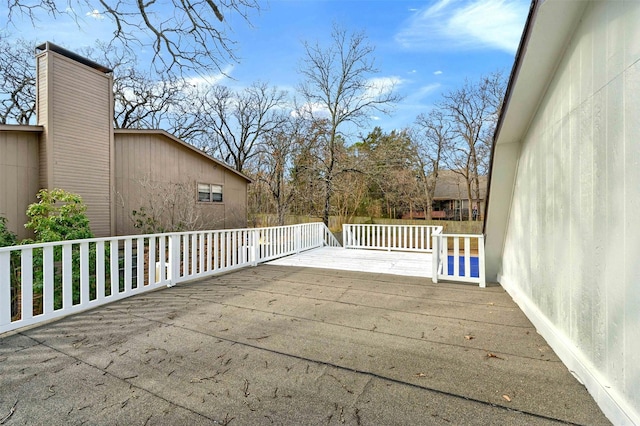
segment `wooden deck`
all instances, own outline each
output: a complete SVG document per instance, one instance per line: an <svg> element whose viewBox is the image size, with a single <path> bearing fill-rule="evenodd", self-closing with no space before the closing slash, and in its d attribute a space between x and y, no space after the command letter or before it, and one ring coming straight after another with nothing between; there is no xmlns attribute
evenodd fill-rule
<svg viewBox="0 0 640 426"><path fill-rule="evenodd" d="M432 278L432 257L430 253L389 251L376 250L346 249L339 247L322 247L272 261L266 263L272 265L305 267L384 274Z"/></svg>

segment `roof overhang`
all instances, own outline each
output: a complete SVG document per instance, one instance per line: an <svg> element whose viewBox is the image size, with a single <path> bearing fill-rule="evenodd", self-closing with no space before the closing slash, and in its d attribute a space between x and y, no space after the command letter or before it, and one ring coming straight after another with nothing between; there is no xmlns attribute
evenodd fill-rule
<svg viewBox="0 0 640 426"><path fill-rule="evenodd" d="M590 0L532 0L530 9L512 69L493 140L489 172L489 180L487 190L487 213L490 209L491 191L493 183L494 168L501 165L494 164L496 148L502 145L514 143L519 145L526 135L537 110L546 92L571 37ZM484 232L486 233L488 215L485 215ZM500 182L503 187L506 182Z"/></svg>
<svg viewBox="0 0 640 426"><path fill-rule="evenodd" d="M4 124L0 124L0 131L7 132L35 132L40 133L44 131L44 127L37 125L22 125Z"/></svg>
<svg viewBox="0 0 640 426"><path fill-rule="evenodd" d="M557 66L572 34L589 1L583 0L533 0L530 12L515 60L494 139L496 144L519 142L526 133Z"/></svg>

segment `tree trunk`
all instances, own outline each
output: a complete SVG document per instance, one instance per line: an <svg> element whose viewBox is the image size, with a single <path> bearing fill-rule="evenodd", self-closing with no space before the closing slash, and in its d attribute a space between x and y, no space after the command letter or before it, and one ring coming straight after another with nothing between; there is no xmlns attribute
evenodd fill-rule
<svg viewBox="0 0 640 426"><path fill-rule="evenodd" d="M332 186L331 179L327 179L325 182L325 200L323 212L323 222L325 226L329 227L330 203Z"/></svg>

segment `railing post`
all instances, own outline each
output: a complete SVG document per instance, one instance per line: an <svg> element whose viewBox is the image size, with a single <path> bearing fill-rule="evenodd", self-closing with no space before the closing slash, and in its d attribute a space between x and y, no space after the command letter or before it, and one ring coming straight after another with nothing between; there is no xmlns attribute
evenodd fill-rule
<svg viewBox="0 0 640 426"><path fill-rule="evenodd" d="M257 266L259 257L260 257L259 236L260 230L256 229L252 231L252 240L253 250L249 250L250 252L251 259L250 259L252 267L253 266Z"/></svg>
<svg viewBox="0 0 640 426"><path fill-rule="evenodd" d="M11 323L11 285L10 279L11 275L10 264L11 251L6 251L1 253L0 254L0 327Z"/></svg>
<svg viewBox="0 0 640 426"><path fill-rule="evenodd" d="M302 240L302 229L301 225L297 225L296 227L295 240L295 249L297 255L298 253L299 255L301 246Z"/></svg>
<svg viewBox="0 0 640 426"><path fill-rule="evenodd" d="M89 243L84 242L80 244L80 303L84 305L88 303L90 299L89 294L90 289L89 280Z"/></svg>
<svg viewBox="0 0 640 426"><path fill-rule="evenodd" d="M348 224L343 224L342 227L342 241L343 247L347 248L348 247L347 230Z"/></svg>
<svg viewBox="0 0 640 426"><path fill-rule="evenodd" d="M484 235L480 235L478 238L478 256L479 278L479 285L482 289L486 287L485 266L484 241Z"/></svg>
<svg viewBox="0 0 640 426"><path fill-rule="evenodd" d="M178 234L170 234L169 237L169 265L167 266L169 278L169 282L167 283L167 287L172 287L176 285L179 277L180 271L180 242L181 236Z"/></svg>
<svg viewBox="0 0 640 426"><path fill-rule="evenodd" d="M21 274L20 278L21 290L21 310L22 314L21 319L26 320L33 318L33 249L23 249L21 255Z"/></svg>
<svg viewBox="0 0 640 426"><path fill-rule="evenodd" d="M438 283L439 258L440 257L439 242L439 234L432 234L432 283Z"/></svg>

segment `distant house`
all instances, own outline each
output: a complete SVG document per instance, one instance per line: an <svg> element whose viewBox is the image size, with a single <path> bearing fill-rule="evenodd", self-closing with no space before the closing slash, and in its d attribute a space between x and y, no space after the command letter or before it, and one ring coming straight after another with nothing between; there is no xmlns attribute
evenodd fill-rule
<svg viewBox="0 0 640 426"><path fill-rule="evenodd" d="M610 420L617 425L640 424L640 76L640 1L581 1L547 0L533 2L508 87L494 141L485 230L487 279L497 279L521 307L567 366L586 387Z"/></svg>
<svg viewBox="0 0 640 426"><path fill-rule="evenodd" d="M439 170L433 200L433 204L432 219L460 220L469 220L469 196L467 187L466 178L461 174L452 170ZM479 182L480 194L477 202L475 196L471 202L471 210L472 220L474 209L477 213L476 219L482 218L484 214L484 208L486 196L487 180L487 176L479 176ZM474 188L471 189L473 194Z"/></svg>
<svg viewBox="0 0 640 426"><path fill-rule="evenodd" d="M439 170L432 205L431 219L442 220L469 220L469 199L467 185L465 177L461 173L451 170ZM484 217L487 184L487 176L479 176L480 197L473 197L471 213L473 219L474 209L476 213L475 219L480 220ZM424 210L416 210L403 214L402 219L418 219L422 220L426 219Z"/></svg>
<svg viewBox="0 0 640 426"><path fill-rule="evenodd" d="M154 215L166 222L179 223L194 228L238 228L247 225L247 189L250 179L223 163L161 130L113 130L113 111L112 70L50 43L46 43L38 47L36 58L37 126L0 125L0 215L8 219L9 229L22 238L30 235L23 226L27 219L25 212L28 205L36 200L35 194L42 188L60 188L81 195L88 206L88 216L95 236L127 235L141 231L133 226L135 219Z"/></svg>

